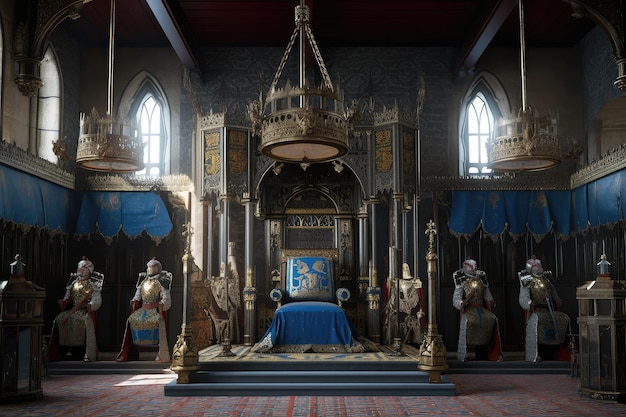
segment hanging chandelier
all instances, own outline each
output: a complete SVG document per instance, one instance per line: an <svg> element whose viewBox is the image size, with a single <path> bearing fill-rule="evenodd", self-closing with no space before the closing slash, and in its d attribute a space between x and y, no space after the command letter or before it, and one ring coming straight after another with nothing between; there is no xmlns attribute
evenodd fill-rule
<svg viewBox="0 0 626 417"><path fill-rule="evenodd" d="M343 95L332 83L312 33L309 23L309 9L302 0L295 10L295 27L265 100L255 101L248 106L253 132L261 136L260 150L263 155L279 161L298 163L305 169L311 163L332 161L346 154L349 150L347 145L349 119L344 112ZM296 38L299 38L299 85L292 85L289 81L280 89L277 85ZM305 35L308 40L323 80L322 86L311 86L305 76L306 64L305 59Z"/></svg>
<svg viewBox="0 0 626 417"><path fill-rule="evenodd" d="M100 116L95 108L88 114L80 114L80 129L76 155L76 164L84 169L103 172L126 173L134 172L144 168L143 155L143 145L136 135L136 130L133 123L122 118L116 118L112 116L113 98L113 81L115 26L115 0L111 0L109 35L107 110L105 116Z"/></svg>
<svg viewBox="0 0 626 417"><path fill-rule="evenodd" d="M488 154L490 166L493 170L501 172L542 171L553 167L561 162L561 153L558 134L559 119L557 115L549 112L541 114L535 110L527 106L524 22L523 0L519 0L520 40L520 56L522 99L522 106L517 116L500 122L496 129L495 137L488 143Z"/></svg>

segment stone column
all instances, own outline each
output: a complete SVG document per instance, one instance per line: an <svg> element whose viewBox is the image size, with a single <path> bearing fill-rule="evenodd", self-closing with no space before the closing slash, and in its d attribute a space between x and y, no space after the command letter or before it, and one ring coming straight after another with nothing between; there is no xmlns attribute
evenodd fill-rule
<svg viewBox="0 0 626 417"><path fill-rule="evenodd" d="M369 245L369 239L368 220L367 205L363 205L359 210L357 217L358 218L359 238L359 256L358 260L359 264L359 272L357 286L359 295L362 296L366 294L369 283L369 252L370 254Z"/></svg>
<svg viewBox="0 0 626 417"><path fill-rule="evenodd" d="M370 207L371 253L371 257L369 265L369 286L367 289L366 297L368 302L367 321L368 336L374 343L380 343L381 338L380 331L380 311L381 289L378 283L377 258L377 248L376 246L377 234L375 226L377 213L376 206L378 202L377 198L371 197L369 207Z"/></svg>
<svg viewBox="0 0 626 417"><path fill-rule="evenodd" d="M256 340L256 306L255 269L253 263L253 231L254 213L256 202L249 197L249 194L245 193L242 200L245 207L245 266L245 283L243 291L244 319L244 325L243 344L247 346L253 345Z"/></svg>

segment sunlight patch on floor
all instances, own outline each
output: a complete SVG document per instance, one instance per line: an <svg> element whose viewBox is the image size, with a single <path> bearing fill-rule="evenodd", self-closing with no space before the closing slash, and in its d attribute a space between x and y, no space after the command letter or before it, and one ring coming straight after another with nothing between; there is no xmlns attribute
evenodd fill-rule
<svg viewBox="0 0 626 417"><path fill-rule="evenodd" d="M130 378L115 385L116 386L128 386L151 385L165 385L169 383L177 378L177 374L147 374L145 375L136 375Z"/></svg>

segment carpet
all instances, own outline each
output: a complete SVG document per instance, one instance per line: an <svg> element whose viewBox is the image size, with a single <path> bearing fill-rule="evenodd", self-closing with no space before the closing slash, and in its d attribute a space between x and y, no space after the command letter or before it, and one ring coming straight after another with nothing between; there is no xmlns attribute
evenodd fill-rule
<svg viewBox="0 0 626 417"><path fill-rule="evenodd" d="M457 395L453 397L370 397L366 396L330 397L283 396L269 397L165 397L163 393L164 385L175 379L175 374L115 375L66 375L49 377L43 380L44 397L40 400L14 404L3 404L0 408L0 416L40 417L55 416L81 417L85 416L224 417L265 416L269 417L368 416L423 416L544 417L548 416L567 417L583 416L608 417L626 416L626 404L589 399L578 394L579 380L565 375L471 375L457 374L447 376L457 387Z"/></svg>

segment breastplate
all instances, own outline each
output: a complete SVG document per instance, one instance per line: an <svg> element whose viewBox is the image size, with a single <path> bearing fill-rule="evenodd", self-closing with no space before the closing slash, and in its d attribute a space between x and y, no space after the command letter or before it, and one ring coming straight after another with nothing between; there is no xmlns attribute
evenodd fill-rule
<svg viewBox="0 0 626 417"><path fill-rule="evenodd" d="M71 296L73 305L80 303L84 298L87 292L92 290L92 286L90 280L83 280L77 279L72 285L71 292Z"/></svg>
<svg viewBox="0 0 626 417"><path fill-rule="evenodd" d="M543 278L539 277L534 277L530 289L531 297L533 302L537 304L546 304L546 298L550 293L550 287L548 283Z"/></svg>
<svg viewBox="0 0 626 417"><path fill-rule="evenodd" d="M141 285L141 291L142 303L149 304L157 302L160 300L161 285L157 279L146 278Z"/></svg>
<svg viewBox="0 0 626 417"><path fill-rule="evenodd" d="M470 300L470 304L474 305L483 303L484 290L484 286L483 282L479 279L472 276L463 283L463 287L465 295L472 293Z"/></svg>

